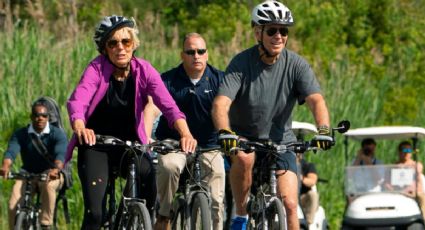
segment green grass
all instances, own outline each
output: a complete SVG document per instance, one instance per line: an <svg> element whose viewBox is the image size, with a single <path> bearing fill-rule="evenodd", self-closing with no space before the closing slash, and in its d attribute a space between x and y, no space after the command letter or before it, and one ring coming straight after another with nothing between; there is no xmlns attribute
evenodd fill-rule
<svg viewBox="0 0 425 230"><path fill-rule="evenodd" d="M94 45L90 39L91 34L81 32L79 36L65 40L57 41L53 35L42 30L31 29L17 29L11 34L0 32L3 41L0 45L0 84L0 152L4 152L7 146L8 139L14 130L29 123L29 110L32 101L42 95L50 96L56 99L61 106L61 110L65 123L67 134L71 135L65 104L67 100L78 81L87 63L97 55ZM314 54L306 54L319 78L330 111L332 124L336 125L339 120L346 119L350 120L353 128L367 126L388 124L384 110L388 91L394 89L394 82L409 76L398 76L400 66L406 66L410 61L409 57L400 56L398 62L386 67L380 78L366 66L357 60L352 60L350 55L346 48L341 48L336 51L342 53L348 52L346 56L323 62L312 58ZM316 154L308 154L307 158L316 163L321 178L328 179L330 183L318 185L321 197L321 204L325 209L332 229L339 229L345 203L343 192L344 167L347 163L344 156L343 137L338 135L337 146L330 151ZM161 72L180 64L179 49L168 46L148 33L141 35L142 45L138 50L136 55L150 61L157 70ZM82 219L83 206L81 194L81 189L75 169L75 187L67 192L73 222L69 225L64 224L63 216L59 219L60 229L78 229ZM215 47L209 47L210 63L223 69L228 61L242 46L233 46L237 48ZM12 185L12 181L0 181L0 229L7 229L7 203ZM395 161L397 142L379 142L377 151L379 158L388 163ZM294 115L293 120L312 122L312 117L306 106L297 106ZM425 116L419 116L414 119L406 121L405 125L418 125L425 124ZM348 161L352 160L359 143L351 141L348 147L349 156ZM418 111L424 111L423 95L417 102ZM320 66L327 62L329 66ZM76 169L76 157L73 161ZM420 154L420 161L425 158Z"/></svg>

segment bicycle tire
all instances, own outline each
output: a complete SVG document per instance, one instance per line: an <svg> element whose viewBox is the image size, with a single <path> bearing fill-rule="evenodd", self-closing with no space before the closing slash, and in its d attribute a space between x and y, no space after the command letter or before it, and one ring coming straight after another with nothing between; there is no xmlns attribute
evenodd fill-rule
<svg viewBox="0 0 425 230"><path fill-rule="evenodd" d="M210 230L212 229L211 220L211 213L206 194L202 193L198 193L193 197L193 202L191 206L191 216L190 221L191 225L190 229L195 230Z"/></svg>
<svg viewBox="0 0 425 230"><path fill-rule="evenodd" d="M189 214L187 213L188 211L184 198L182 196L177 198L176 198L173 204L173 215L171 226L172 224L172 229L177 230L189 230L189 226L188 220Z"/></svg>
<svg viewBox="0 0 425 230"><path fill-rule="evenodd" d="M275 199L270 200L269 206L267 208L266 213L268 229L273 230L286 230L287 228L287 224L286 213L285 209L281 200L277 198L273 198Z"/></svg>
<svg viewBox="0 0 425 230"><path fill-rule="evenodd" d="M186 230L185 225L184 216L182 208L181 209L177 211L174 215L172 223L172 229Z"/></svg>
<svg viewBox="0 0 425 230"><path fill-rule="evenodd" d="M29 215L26 211L21 211L16 218L14 229L15 230L35 230L37 229L33 227L32 221Z"/></svg>
<svg viewBox="0 0 425 230"><path fill-rule="evenodd" d="M133 202L129 204L128 209L128 220L126 224L126 230L152 230L152 227L150 215L147 208L146 208L145 204L144 204L140 202Z"/></svg>

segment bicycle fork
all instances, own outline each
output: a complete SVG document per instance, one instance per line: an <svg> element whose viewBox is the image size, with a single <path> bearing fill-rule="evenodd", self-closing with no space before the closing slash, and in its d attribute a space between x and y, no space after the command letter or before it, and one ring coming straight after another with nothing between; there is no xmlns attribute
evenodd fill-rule
<svg viewBox="0 0 425 230"><path fill-rule="evenodd" d="M270 179L269 184L270 188L270 197L276 197L277 193L277 183L276 170L276 166L274 163L270 168ZM262 230L268 230L268 220L266 211L269 205L269 202L265 199L266 194L264 194L264 200L262 210L262 221L263 219L262 226L259 228Z"/></svg>

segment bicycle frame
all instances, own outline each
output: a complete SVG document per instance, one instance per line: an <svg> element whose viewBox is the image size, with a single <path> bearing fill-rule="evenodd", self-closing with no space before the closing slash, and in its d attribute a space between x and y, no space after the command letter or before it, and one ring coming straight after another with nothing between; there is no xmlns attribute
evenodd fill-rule
<svg viewBox="0 0 425 230"><path fill-rule="evenodd" d="M179 189L183 194L178 194L175 198L173 202L173 210L175 214L172 219L173 224L177 222L178 214L179 210L184 209L180 212L183 214L183 218L184 222L183 224L185 229L192 229L189 219L191 215L192 208L196 195L201 193L205 195L209 206L211 203L211 196L209 187L202 184L201 177L201 167L200 158L201 154L206 152L221 149L217 147L218 148L206 148L204 149L198 148L196 152L192 155L193 157L192 159L188 159L186 170L188 171L188 176L182 184L180 182ZM181 202L182 199L185 202Z"/></svg>
<svg viewBox="0 0 425 230"><path fill-rule="evenodd" d="M36 200L37 201L33 202L32 190L33 192L33 180L38 179L36 180L45 181L47 176L46 174L36 174L24 172L25 173L14 173L10 172L8 178L13 179L22 179L25 184L25 189L22 206L21 204L17 204L16 219L21 212L25 212L29 214L33 226L37 226L38 218L40 210L40 194L38 190L36 192Z"/></svg>
<svg viewBox="0 0 425 230"><path fill-rule="evenodd" d="M275 160L268 161L264 159L270 159L266 155L265 158L261 159L261 162L266 162L265 168L261 167L261 169L255 168L253 174L253 187L259 187L254 194L251 194L251 204L248 210L252 214L261 215L263 221L262 221L261 225L263 225L261 229L267 229L267 224L266 211L269 206L274 199L280 199L277 195L277 182L276 171L277 167L275 161ZM268 172L269 179L268 184L263 180ZM274 153L265 153L268 155L273 155L272 159L275 159ZM257 208L257 211L252 209ZM262 170L266 168L268 170ZM267 162L272 162L270 164Z"/></svg>
<svg viewBox="0 0 425 230"><path fill-rule="evenodd" d="M131 152L126 178L126 182L119 206L115 217L116 217L113 223L120 223L121 219L122 218L127 216L125 215L128 211L128 204L134 201L143 203L145 205L146 203L144 199L140 199L139 187L137 182L136 175L136 166L137 154L133 151L129 151ZM113 185L110 196L110 203L116 204L115 197L115 181L116 177L114 177L110 183ZM118 224L114 224L114 229L118 229ZM124 214L123 216L120 214Z"/></svg>
<svg viewBox="0 0 425 230"><path fill-rule="evenodd" d="M107 193L109 195L109 199L108 206L109 204L108 214L107 214L109 223L104 223L104 227L110 229L117 229L122 228L121 224L126 223L130 219L132 214L129 211L129 206L139 206L144 214L142 218L145 222L144 224L150 225L150 220L148 211L146 208L146 202L144 199L140 199L140 194L137 177L137 168L139 155L147 154L151 149L158 150L164 149L167 147L159 145L142 145L137 142L123 141L111 136L105 136L97 135L96 138L99 145L106 146L120 146L124 148L129 160L128 159L126 181L119 204L117 210L115 196L115 181L118 176L118 170L111 169L108 182Z"/></svg>

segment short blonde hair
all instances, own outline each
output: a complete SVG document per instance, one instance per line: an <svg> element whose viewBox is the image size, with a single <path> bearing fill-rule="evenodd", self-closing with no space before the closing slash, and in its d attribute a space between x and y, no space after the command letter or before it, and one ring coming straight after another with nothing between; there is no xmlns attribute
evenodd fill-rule
<svg viewBox="0 0 425 230"><path fill-rule="evenodd" d="M136 50L140 45L140 41L138 37L138 30L136 28L126 27L121 28L126 32L128 32L129 33L131 38L133 41L133 50ZM120 27L118 30L121 29Z"/></svg>

